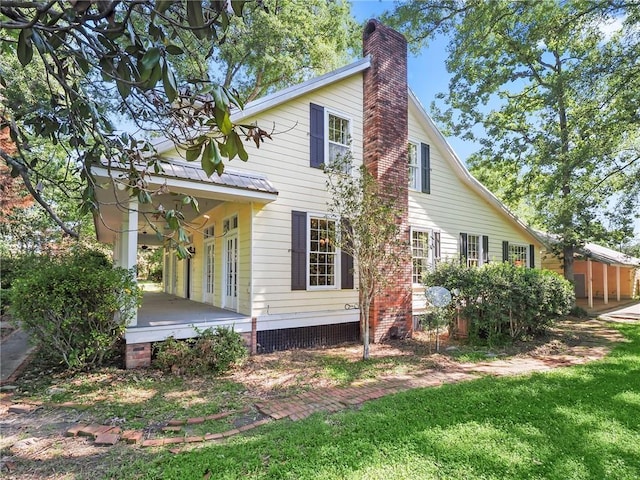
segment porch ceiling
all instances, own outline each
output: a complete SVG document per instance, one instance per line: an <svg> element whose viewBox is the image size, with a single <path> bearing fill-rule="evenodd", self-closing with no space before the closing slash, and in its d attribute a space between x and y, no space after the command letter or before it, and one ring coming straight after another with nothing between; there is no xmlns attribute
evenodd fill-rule
<svg viewBox="0 0 640 480"><path fill-rule="evenodd" d="M138 204L138 244L155 245L161 244L156 235L152 224L161 231L169 229L161 215L155 214L160 204L165 209L176 209L182 212L186 222L197 223L198 217L225 201L244 202L269 203L277 198L278 193L266 176L250 173L236 172L227 170L220 177L215 173L210 177L206 176L199 166L182 162L163 162L164 171L157 174L144 174L148 187L152 192L152 204ZM122 220L129 207L129 191L122 187L127 180L127 172L121 168L108 168L104 165L92 169L100 187L95 191L99 206L99 212L94 216L98 240L107 243L113 243L116 233L122 229ZM198 212L190 205L182 204L183 196L191 196L197 199L199 207Z"/></svg>

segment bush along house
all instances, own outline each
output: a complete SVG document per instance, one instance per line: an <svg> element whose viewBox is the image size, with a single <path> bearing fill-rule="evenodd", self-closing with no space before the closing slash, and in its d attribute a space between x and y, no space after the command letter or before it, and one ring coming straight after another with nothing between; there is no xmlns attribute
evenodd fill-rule
<svg viewBox="0 0 640 480"><path fill-rule="evenodd" d="M402 235L411 249L412 260L373 303L370 338L376 343L391 336L411 336L414 316L425 311L422 272L440 260L461 258L470 265L507 260L539 268L541 245L534 232L512 215L505 206L469 173L407 85L407 45L403 35L371 19L363 32L364 58L332 72L250 102L231 119L246 124L275 125L278 135L258 148L248 143L249 162L227 162L224 174L207 177L197 163L184 161L184 153L168 142L158 144L158 151L165 162L164 171L148 178L151 187L165 186L162 201L172 205L181 193L198 199L200 212L184 212L190 226L191 258L179 261L173 251L164 251L163 293L147 294L140 310L126 332L127 368L143 367L151 362L151 342L196 336L199 329L228 324L245 335L254 352L341 342L360 338L357 283L353 275L352 260L322 240L338 221L327 215L328 194L322 165L349 150L356 165L363 161L380 183L398 192ZM134 267L137 247L154 243L154 237L147 232L144 207L110 186L99 191L100 215L96 223L99 241L113 244L116 265ZM104 184L113 181L105 167L95 171ZM117 194L128 208L115 209Z"/></svg>

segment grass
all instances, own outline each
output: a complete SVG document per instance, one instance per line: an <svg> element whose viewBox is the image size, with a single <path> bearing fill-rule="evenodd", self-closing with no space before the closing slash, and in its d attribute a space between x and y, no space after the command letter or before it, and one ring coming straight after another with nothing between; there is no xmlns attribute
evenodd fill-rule
<svg viewBox="0 0 640 480"><path fill-rule="evenodd" d="M484 378L476 381L408 392L365 403L362 408L331 415L315 415L301 422L280 421L262 427L252 434L177 454L161 450L157 452L142 451L130 465L112 470L109 478L128 479L240 479L576 479L640 479L640 325L624 325L618 327L630 341L620 344L605 360L544 374L500 379Z"/></svg>

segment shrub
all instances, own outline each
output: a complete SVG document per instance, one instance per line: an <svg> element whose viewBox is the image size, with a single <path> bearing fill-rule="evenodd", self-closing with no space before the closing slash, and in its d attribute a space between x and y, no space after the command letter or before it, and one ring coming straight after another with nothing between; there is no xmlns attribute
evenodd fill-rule
<svg viewBox="0 0 640 480"><path fill-rule="evenodd" d="M559 318L568 315L575 301L572 285L562 277L551 271L518 267L506 262L487 264L479 268L471 267L456 262L439 264L436 269L425 276L424 283L428 286L441 285L456 293L453 303L444 311L448 317L450 330L455 331L456 326L455 317L457 308L461 316L469 320L469 331L471 339L481 339L493 342L520 338L541 333Z"/></svg>
<svg viewBox="0 0 640 480"><path fill-rule="evenodd" d="M13 282L22 267L25 257L0 257L0 315L5 313L10 304L10 290Z"/></svg>
<svg viewBox="0 0 640 480"><path fill-rule="evenodd" d="M241 363L248 356L248 351L240 334L228 327L216 327L218 328L198 331L200 337L181 341L170 338L155 345L155 356L153 364L156 368L163 370L177 370L195 374L210 372L217 374L225 373L235 364Z"/></svg>
<svg viewBox="0 0 640 480"><path fill-rule="evenodd" d="M58 258L40 258L20 273L13 283L11 293L12 304L11 313L29 333L33 342L57 361L63 362L68 368L82 368L102 365L113 351L140 301L141 294L135 282L133 272L119 268L112 268L110 260L102 253L80 249Z"/></svg>

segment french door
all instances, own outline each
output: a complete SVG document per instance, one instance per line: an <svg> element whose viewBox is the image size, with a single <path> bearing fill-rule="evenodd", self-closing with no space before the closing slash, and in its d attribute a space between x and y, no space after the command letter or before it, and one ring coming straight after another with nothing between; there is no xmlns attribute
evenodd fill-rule
<svg viewBox="0 0 640 480"><path fill-rule="evenodd" d="M225 236L224 269L224 308L237 311L238 281L238 235L230 233Z"/></svg>

